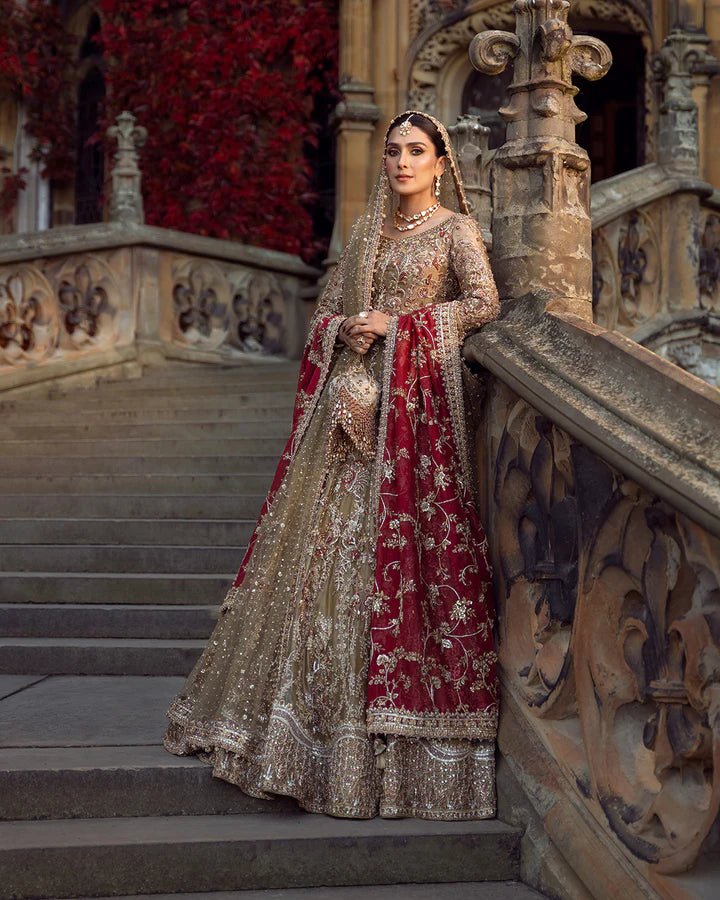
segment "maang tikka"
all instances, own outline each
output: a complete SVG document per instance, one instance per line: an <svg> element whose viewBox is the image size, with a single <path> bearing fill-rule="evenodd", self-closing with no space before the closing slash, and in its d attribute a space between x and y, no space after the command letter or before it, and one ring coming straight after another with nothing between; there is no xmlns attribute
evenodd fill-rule
<svg viewBox="0 0 720 900"><path fill-rule="evenodd" d="M407 136L413 126L411 120L411 116L408 116L408 118L398 126L399 133L403 136Z"/></svg>

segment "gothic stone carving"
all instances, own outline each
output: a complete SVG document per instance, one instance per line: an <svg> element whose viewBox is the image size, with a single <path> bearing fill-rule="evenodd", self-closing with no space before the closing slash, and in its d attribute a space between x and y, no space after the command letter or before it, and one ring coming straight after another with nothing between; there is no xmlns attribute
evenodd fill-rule
<svg viewBox="0 0 720 900"><path fill-rule="evenodd" d="M57 343L59 331L59 317L52 287L40 270L33 265L21 265L13 269L0 270L0 361L12 365L19 365L42 360L53 352Z"/></svg>
<svg viewBox="0 0 720 900"><path fill-rule="evenodd" d="M663 305L662 255L656 220L661 213L660 204L654 204L642 210L635 210L593 232L593 301L595 322L604 327L628 332L657 316Z"/></svg>
<svg viewBox="0 0 720 900"><path fill-rule="evenodd" d="M500 420L506 423L495 442L494 491L497 510L494 526L499 582L501 660L506 676L530 713L542 717L550 743L566 748L568 733L579 734L582 752L573 756L558 749L557 756L582 799L637 864L671 874L691 867L716 821L720 799L720 637L720 541L609 466L522 401L508 394Z"/></svg>
<svg viewBox="0 0 720 900"><path fill-rule="evenodd" d="M713 213L707 215L703 226L699 258L699 276L700 304L703 308L716 310L720 308L720 216Z"/></svg>
<svg viewBox="0 0 720 900"><path fill-rule="evenodd" d="M111 174L112 188L110 203L110 221L141 223L144 221L143 201L141 190L141 172L138 165L138 150L147 140L147 129L136 124L135 116L127 110L118 115L116 124L107 129L107 134L112 139L117 139L118 145Z"/></svg>
<svg viewBox="0 0 720 900"><path fill-rule="evenodd" d="M54 275L63 324L61 345L74 349L88 349L92 346L100 348L113 346L117 335L117 319L120 302L120 290L115 276L105 260L95 256L88 256L79 261L70 258Z"/></svg>
<svg viewBox="0 0 720 900"><path fill-rule="evenodd" d="M210 261L183 258L174 260L172 270L173 322L173 340L178 344L198 350L255 353L283 353L286 348L285 317L285 296L276 274L244 268L228 268Z"/></svg>

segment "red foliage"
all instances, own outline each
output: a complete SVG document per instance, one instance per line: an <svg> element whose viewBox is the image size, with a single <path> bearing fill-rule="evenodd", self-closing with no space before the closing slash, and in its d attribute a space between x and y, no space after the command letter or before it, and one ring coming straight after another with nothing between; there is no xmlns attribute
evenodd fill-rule
<svg viewBox="0 0 720 900"><path fill-rule="evenodd" d="M71 87L71 70L75 41L65 30L57 7L42 0L0 0L0 21L4 23L0 36L0 80L24 103L26 119L25 129L37 141L32 157L41 162L43 176L61 181L73 178L75 151L74 105ZM5 179L4 184L12 194L17 192L20 179ZM4 187L0 202L4 207L10 201Z"/></svg>
<svg viewBox="0 0 720 900"><path fill-rule="evenodd" d="M310 210L315 199L310 190L312 172L303 150L317 142L311 118L314 94L334 91L337 80L337 0L133 0L98 0L103 25L97 40L104 52L108 90L105 128L123 108L131 110L150 135L141 155L146 215L151 224L309 255L318 249L312 242L313 227Z"/></svg>

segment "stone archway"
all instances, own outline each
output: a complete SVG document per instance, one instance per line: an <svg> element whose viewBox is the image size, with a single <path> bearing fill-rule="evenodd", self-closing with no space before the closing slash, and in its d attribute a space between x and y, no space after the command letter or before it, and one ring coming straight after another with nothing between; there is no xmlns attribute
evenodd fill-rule
<svg viewBox="0 0 720 900"><path fill-rule="evenodd" d="M467 58L467 48L476 33L489 29L514 30L513 0L478 0L459 10L447 13L447 6L438 4L437 0L412 0L410 11L410 27L413 37L408 53L403 79L407 87L407 107L427 110L449 120L459 114L459 98L473 70ZM645 57L644 90L644 161L649 162L655 158L654 130L657 119L657 103L652 81L653 27L651 5L645 0L574 0L570 22L575 27L581 23L584 31L596 29L600 23L611 23L611 27L638 36L643 48Z"/></svg>

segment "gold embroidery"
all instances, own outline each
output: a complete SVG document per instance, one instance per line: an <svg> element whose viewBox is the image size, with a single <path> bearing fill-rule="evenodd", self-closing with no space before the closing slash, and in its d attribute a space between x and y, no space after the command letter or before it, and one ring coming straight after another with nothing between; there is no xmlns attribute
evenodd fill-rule
<svg viewBox="0 0 720 900"><path fill-rule="evenodd" d="M470 302L474 316L490 312L493 304L465 299L455 268L459 267L468 286L474 278L462 255L474 252L464 236L468 217L458 214L436 228L398 241L380 240L374 277L376 307L392 315L385 341L376 343L364 360L382 387L379 439L374 461L353 452L323 468L329 410L325 388L306 402L289 469L257 531L255 545L241 587L228 590L219 619L198 662L170 706L164 744L173 754L195 753L221 777L256 797L292 794L305 809L342 816L412 816L452 820L495 815L493 742L497 713L494 707L474 719L472 739L458 736L456 722L436 716L434 722L400 721L405 733L374 744L392 718L395 731L402 710L373 710L369 723L366 697L371 605L385 602L372 593L379 483L395 463L381 455L389 402L390 366L397 334L397 316L442 302L443 359L459 359L455 326L456 304ZM332 316L314 362L321 367L321 382L351 366L351 350L335 348L344 273L342 258L322 297L313 321ZM458 380L455 370L448 375L448 393L456 407L452 422L441 423L442 433L457 429ZM481 686L486 660L474 659L473 676ZM417 737L429 724L439 737L432 739ZM456 607L456 622L462 623L462 605Z"/></svg>

